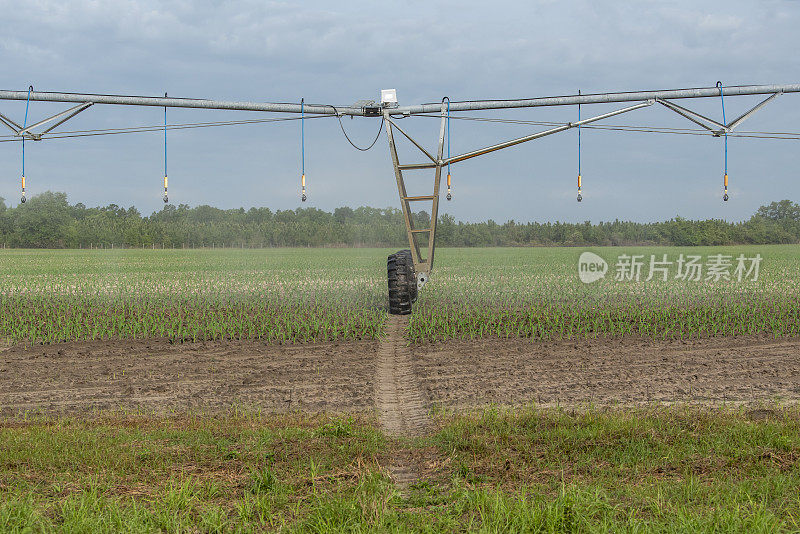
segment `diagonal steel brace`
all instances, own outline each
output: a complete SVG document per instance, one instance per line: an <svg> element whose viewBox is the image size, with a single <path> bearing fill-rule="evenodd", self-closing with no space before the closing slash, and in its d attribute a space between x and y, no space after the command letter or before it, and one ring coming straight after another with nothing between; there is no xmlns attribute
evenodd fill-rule
<svg viewBox="0 0 800 534"><path fill-rule="evenodd" d="M656 101L669 109L695 123L712 132L716 132L716 129L707 125L710 124L723 130L727 127L725 125L698 113L676 104L667 100L660 99L656 99Z"/></svg>
<svg viewBox="0 0 800 534"><path fill-rule="evenodd" d="M12 130L16 135L23 127L19 125L15 122L9 118L1 114L0 115L0 122L1 122Z"/></svg>
<svg viewBox="0 0 800 534"><path fill-rule="evenodd" d="M21 126L6 116L0 114L0 122L4 124L14 132L16 136L26 137L33 140L41 140L42 136L50 132L59 126L93 105L93 102L85 102L26 127ZM32 132L36 128L54 121L58 121L48 128L38 133Z"/></svg>
<svg viewBox="0 0 800 534"><path fill-rule="evenodd" d="M718 137L731 131L775 98L784 93L779 91L771 95L726 125L667 100L660 99L656 99L656 101L669 109L706 129Z"/></svg>
<svg viewBox="0 0 800 534"><path fill-rule="evenodd" d="M441 166L459 162L506 148L571 129L580 126L639 109L650 106L654 104L654 100L648 100L648 101L585 119L575 122L570 122L554 128L507 141L488 147L452 157L439 162Z"/></svg>
<svg viewBox="0 0 800 534"><path fill-rule="evenodd" d="M417 148L422 152L435 164L437 164L437 159L432 155L414 139L397 125L397 123L389 118L385 119L396 129L404 136Z"/></svg>
<svg viewBox="0 0 800 534"><path fill-rule="evenodd" d="M730 132L744 121L766 105L775 98L784 93L778 92L773 94L761 102L726 125L725 130L719 130L714 133L718 136L722 134L726 131Z"/></svg>
<svg viewBox="0 0 800 534"><path fill-rule="evenodd" d="M51 131L93 105L93 102L87 102L85 103L79 104L67 110L47 118L32 125L22 129L17 132L17 135L27 135L36 140L40 140L43 135ZM56 123L39 133L33 133L32 130L38 127L53 121L57 121Z"/></svg>

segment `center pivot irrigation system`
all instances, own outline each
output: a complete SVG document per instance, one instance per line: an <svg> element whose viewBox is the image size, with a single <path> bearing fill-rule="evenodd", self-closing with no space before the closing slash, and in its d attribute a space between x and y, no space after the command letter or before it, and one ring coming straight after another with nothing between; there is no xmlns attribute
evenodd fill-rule
<svg viewBox="0 0 800 534"><path fill-rule="evenodd" d="M303 165L301 177L301 200L306 201L304 124L306 118L331 116L338 118L344 134L355 148L366 151L373 146L385 127L410 248L390 255L387 262L390 314L408 314L420 288L428 281L433 267L441 175L447 169L447 200L452 199L450 165L574 128L578 129L578 155L577 200L582 201L582 181L580 167L580 128L591 123L658 104L700 126L702 130L657 129L626 126L605 127L612 130L678 133L724 137L725 162L723 200L728 201L727 139L731 136L800 140L800 134L762 132L734 133L734 129L767 104L783 93L800 92L800 84L776 85L725 86L719 81L716 86L703 88L573 95L513 100L450 101L446 96L440 103L400 106L394 89L382 90L380 102L362 101L350 106L286 103L238 102L180 98L88 94L37 92L31 87L26 91L0 91L0 100L26 100L25 119L21 125L0 113L0 121L14 133L1 141L22 141L22 202L25 202L24 140L35 140L164 130L164 202L167 202L166 142L168 129L192 128L293 120L301 120L301 148ZM119 105L165 107L164 126L59 132L55 129L93 105ZM553 126L548 129L454 156L450 154L450 118ZM467 111L547 107L554 106L577 106L578 118L577 122L549 123L460 116L450 114ZM299 117L168 125L166 119L167 108L189 108L299 114ZM431 152L398 125L399 120L414 116L440 117L440 128L435 152ZM377 135L370 147L360 148L351 142L341 122L341 116L375 117L381 120ZM675 99L720 98L723 121L717 121L678 104ZM408 195L404 172L433 169L433 189L430 194ZM75 103L73 107L28 126L29 104L36 101ZM729 122L725 118L725 98L743 95L768 95L765 99ZM423 162L401 163L398 156L395 131L412 144L423 157ZM430 223L427 228L415 228L410 205L419 202L431 202ZM626 107L587 118L581 118L582 104L632 103Z"/></svg>

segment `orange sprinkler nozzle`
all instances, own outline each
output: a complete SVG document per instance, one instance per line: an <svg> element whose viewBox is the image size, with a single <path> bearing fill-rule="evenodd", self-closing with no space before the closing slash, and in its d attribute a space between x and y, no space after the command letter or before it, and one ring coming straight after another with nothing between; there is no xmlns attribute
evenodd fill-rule
<svg viewBox="0 0 800 534"><path fill-rule="evenodd" d="M723 201L727 202L729 198L728 193L728 176L727 172L724 176L724 192Z"/></svg>

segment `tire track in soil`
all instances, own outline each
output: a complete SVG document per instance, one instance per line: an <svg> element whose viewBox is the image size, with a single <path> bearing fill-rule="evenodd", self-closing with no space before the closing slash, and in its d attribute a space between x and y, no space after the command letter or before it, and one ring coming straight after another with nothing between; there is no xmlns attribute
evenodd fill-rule
<svg viewBox="0 0 800 534"><path fill-rule="evenodd" d="M375 400L379 424L384 432L394 438L411 438L423 435L431 426L426 400L412 360L412 353L405 340L403 334L408 324L408 316L390 315L386 324L386 335L379 345L377 360L377 371L375 383ZM410 449L400 449L390 458L388 467L397 486L404 490L420 477L420 468L415 463Z"/></svg>

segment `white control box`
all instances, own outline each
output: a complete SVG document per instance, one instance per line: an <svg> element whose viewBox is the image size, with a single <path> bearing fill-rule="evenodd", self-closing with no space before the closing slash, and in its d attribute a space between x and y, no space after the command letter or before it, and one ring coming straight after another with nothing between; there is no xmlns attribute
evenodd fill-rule
<svg viewBox="0 0 800 534"><path fill-rule="evenodd" d="M381 103L383 107L393 107L397 106L398 102L396 93L396 89L385 89L381 91Z"/></svg>

